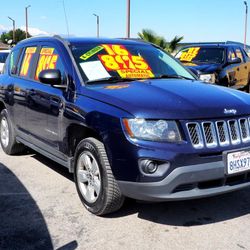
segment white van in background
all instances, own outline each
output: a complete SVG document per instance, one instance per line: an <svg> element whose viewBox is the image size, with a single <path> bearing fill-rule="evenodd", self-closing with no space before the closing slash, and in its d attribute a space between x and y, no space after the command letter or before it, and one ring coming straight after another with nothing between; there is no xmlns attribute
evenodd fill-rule
<svg viewBox="0 0 250 250"><path fill-rule="evenodd" d="M0 50L0 74L3 72L3 68L8 55L10 52L10 50Z"/></svg>

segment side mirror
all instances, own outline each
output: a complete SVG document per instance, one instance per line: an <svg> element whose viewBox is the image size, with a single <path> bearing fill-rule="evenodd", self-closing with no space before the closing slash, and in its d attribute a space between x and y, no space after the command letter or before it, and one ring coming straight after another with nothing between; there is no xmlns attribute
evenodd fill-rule
<svg viewBox="0 0 250 250"><path fill-rule="evenodd" d="M238 64L242 62L241 58L237 57L229 61L229 64Z"/></svg>
<svg viewBox="0 0 250 250"><path fill-rule="evenodd" d="M43 70L40 72L38 77L41 83L48 84L53 85L51 86L57 85L61 85L62 83L61 74L60 70L56 69L46 69L48 70Z"/></svg>

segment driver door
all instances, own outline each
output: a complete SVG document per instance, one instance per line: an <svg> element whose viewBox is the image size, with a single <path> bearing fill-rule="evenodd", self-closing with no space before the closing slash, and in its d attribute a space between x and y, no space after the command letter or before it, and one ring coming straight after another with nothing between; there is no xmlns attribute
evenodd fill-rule
<svg viewBox="0 0 250 250"><path fill-rule="evenodd" d="M63 96L63 90L55 88L50 85L41 83L39 80L39 74L42 70L49 69L59 69L63 78L65 71L65 66L61 51L53 44L48 43L44 43L40 49L39 54L32 78L32 83L27 90L29 102L28 102L26 111L27 125L28 129L32 134L37 144L44 148L44 144L51 147L56 150L59 150L60 117L62 114L62 109L64 106L65 100ZM45 125L42 127L40 126L40 122Z"/></svg>

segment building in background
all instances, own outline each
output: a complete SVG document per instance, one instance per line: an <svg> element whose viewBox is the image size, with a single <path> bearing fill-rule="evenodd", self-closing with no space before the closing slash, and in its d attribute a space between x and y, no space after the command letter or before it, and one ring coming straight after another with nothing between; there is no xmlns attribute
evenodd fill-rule
<svg viewBox="0 0 250 250"><path fill-rule="evenodd" d="M5 50L9 49L9 46L8 45L1 42L0 43L0 50Z"/></svg>

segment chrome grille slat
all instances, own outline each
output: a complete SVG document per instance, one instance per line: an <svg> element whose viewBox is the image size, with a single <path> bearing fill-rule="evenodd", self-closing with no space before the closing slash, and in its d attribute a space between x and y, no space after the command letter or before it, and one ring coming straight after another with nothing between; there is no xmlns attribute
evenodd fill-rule
<svg viewBox="0 0 250 250"><path fill-rule="evenodd" d="M249 142L250 140L249 124L247 119L245 118L241 118L243 119L239 119L239 123L240 127L241 137L243 142Z"/></svg>
<svg viewBox="0 0 250 250"><path fill-rule="evenodd" d="M205 143L208 148L212 148L217 146L217 141L216 132L214 126L215 125L211 122L203 122L202 125L205 141Z"/></svg>
<svg viewBox="0 0 250 250"><path fill-rule="evenodd" d="M189 137L194 148L205 148L203 147L212 148L219 146L217 145L224 147L230 145L237 145L241 143L245 143L250 142L250 117L248 118L242 117L244 118L225 120L220 120L212 122L213 121L193 122L187 122L186 125L188 131Z"/></svg>
<svg viewBox="0 0 250 250"><path fill-rule="evenodd" d="M188 122L187 127L189 134L189 136L194 147L197 148L203 148L204 146L203 140L200 127L198 123L194 122L190 123L189 124Z"/></svg>
<svg viewBox="0 0 250 250"><path fill-rule="evenodd" d="M215 122L216 124L216 128L219 141L220 146L228 146L230 143L229 139L229 135L227 125L225 121L219 121Z"/></svg>
<svg viewBox="0 0 250 250"><path fill-rule="evenodd" d="M237 121L238 120L229 120L228 122L229 130L230 138L233 145L236 145L240 143L241 141L240 137L239 128Z"/></svg>

